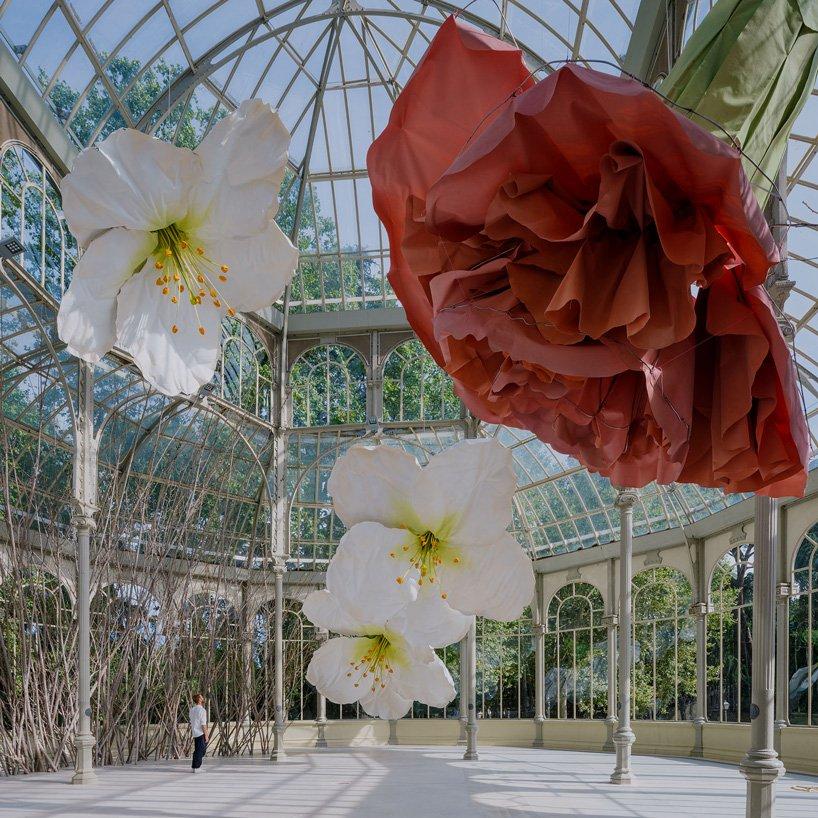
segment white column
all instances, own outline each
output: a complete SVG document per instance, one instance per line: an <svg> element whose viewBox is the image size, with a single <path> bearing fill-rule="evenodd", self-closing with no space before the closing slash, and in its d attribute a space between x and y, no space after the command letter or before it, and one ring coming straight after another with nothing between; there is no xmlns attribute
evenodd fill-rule
<svg viewBox="0 0 818 818"><path fill-rule="evenodd" d="M389 719L389 728L388 745L393 746L397 746L399 743L397 732L397 725L398 721L395 719Z"/></svg>
<svg viewBox="0 0 818 818"><path fill-rule="evenodd" d="M283 579L285 567L283 561L276 560L273 568L275 581L274 638L275 657L274 690L274 704L275 718L273 731L274 735L273 748L271 755L271 760L280 761L286 758L284 743L285 722L284 701L284 675L283 662L284 658L283 633L284 597Z"/></svg>
<svg viewBox="0 0 818 818"><path fill-rule="evenodd" d="M466 748L463 756L464 760L478 760L477 741L478 726L477 724L476 701L476 619L473 619L467 637L467 667L468 689L467 717L466 728Z"/></svg>
<svg viewBox="0 0 818 818"><path fill-rule="evenodd" d="M327 722L326 709L326 698L320 691L316 691L317 695L317 714L316 721L317 731L316 748L327 748L326 733L326 726ZM317 639L319 646L328 639L328 631L320 627L317 632Z"/></svg>
<svg viewBox="0 0 818 818"><path fill-rule="evenodd" d="M636 493L629 490L620 490L615 501L620 514L619 608L619 654L618 665L619 687L619 723L613 737L616 753L616 765L610 779L613 784L632 784L633 780L630 763L631 759L631 747L635 740L635 736L631 727L630 710L631 704L631 591L633 528L633 506L637 499Z"/></svg>
<svg viewBox="0 0 818 818"><path fill-rule="evenodd" d="M544 590L543 575L538 572L535 576L535 593L533 609L534 617L533 627L535 644L535 737L533 743L533 747L544 747L544 682L545 668L544 639L546 623L546 615L544 607Z"/></svg>
<svg viewBox="0 0 818 818"><path fill-rule="evenodd" d="M777 583L776 592L776 682L775 712L776 750L780 755L781 749L781 732L790 724L788 714L789 691L788 687L789 673L789 605L792 588L788 581ZM780 560L785 564L786 571L785 559Z"/></svg>
<svg viewBox="0 0 818 818"><path fill-rule="evenodd" d="M779 504L777 500L757 495L755 501L755 531L754 552L752 690L750 748L740 765L740 771L747 781L746 818L773 818L775 811L775 783L785 770L774 748L775 642L775 594L777 578L776 565L777 560Z"/></svg>
<svg viewBox="0 0 818 818"><path fill-rule="evenodd" d="M607 606L606 614L603 618L603 623L607 629L607 699L606 740L603 746L603 751L614 752L615 748L613 737L618 722L617 710L617 631L619 620L616 610L616 561L612 558L607 561L607 577L608 581Z"/></svg>
<svg viewBox="0 0 818 818"><path fill-rule="evenodd" d="M469 695L468 688L468 635L459 642L459 729L458 746L466 746L466 731Z"/></svg>
<svg viewBox="0 0 818 818"><path fill-rule="evenodd" d="M694 744L691 753L691 757L704 757L704 726L707 721L707 617L709 610L709 590L707 586L707 574L704 561L705 553L704 540L698 539L694 541L695 557L696 600L691 607L689 612L694 619L696 632L696 692L695 711L693 720L694 734Z"/></svg>
<svg viewBox="0 0 818 818"><path fill-rule="evenodd" d="M74 742L76 748L75 771L71 784L94 784L98 780L93 768L93 750L95 739L91 727L90 600L91 567L90 562L90 542L95 523L97 491L97 443L94 432L93 415L94 398L93 391L93 365L78 361L78 403L77 426L73 467L73 496L76 510L73 521L76 529L77 545L76 555L78 654L78 722Z"/></svg>
<svg viewBox="0 0 818 818"><path fill-rule="evenodd" d="M74 739L76 750L75 770L71 784L95 784L98 778L93 769L93 758L92 751L95 744L95 738L91 730L91 681L90 658L90 538L94 523L93 516L79 514L74 518L77 534L77 614L78 636L78 675L79 679L78 702L79 713L78 730Z"/></svg>

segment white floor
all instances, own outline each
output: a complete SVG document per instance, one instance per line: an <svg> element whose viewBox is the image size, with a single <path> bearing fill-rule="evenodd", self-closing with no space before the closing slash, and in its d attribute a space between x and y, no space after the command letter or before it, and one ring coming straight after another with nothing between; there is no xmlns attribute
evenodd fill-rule
<svg viewBox="0 0 818 818"><path fill-rule="evenodd" d="M727 818L744 816L744 783L735 767L683 759L634 758L639 783L622 788L606 783L613 763L611 755L512 748L485 748L478 762L464 762L457 748L391 747L298 751L278 765L261 758L206 759L204 769L194 776L185 761L146 763L135 766L101 769L96 787L69 787L70 772L0 778L0 818L101 818L182 818L190 815L211 818L258 818L307 816L373 818L409 817L414 818L459 818L463 816L585 816L591 818L634 816L641 818ZM799 791L792 787L818 786L818 779L789 775L779 781L777 818L817 818L818 794Z"/></svg>

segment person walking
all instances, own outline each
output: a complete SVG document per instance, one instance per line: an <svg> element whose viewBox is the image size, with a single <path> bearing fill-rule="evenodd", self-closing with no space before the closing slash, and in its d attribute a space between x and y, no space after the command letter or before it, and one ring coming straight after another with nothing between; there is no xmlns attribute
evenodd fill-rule
<svg viewBox="0 0 818 818"><path fill-rule="evenodd" d="M202 765L206 750L208 741L208 736L207 713L204 707L204 696L200 693L196 693L193 697L193 704L190 708L189 713L189 718L194 744L194 748L192 760L192 772L196 773Z"/></svg>

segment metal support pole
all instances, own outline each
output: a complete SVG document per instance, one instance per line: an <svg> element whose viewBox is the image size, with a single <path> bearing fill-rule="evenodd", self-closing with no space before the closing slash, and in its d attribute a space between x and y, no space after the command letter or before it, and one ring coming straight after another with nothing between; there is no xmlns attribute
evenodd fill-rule
<svg viewBox="0 0 818 818"><path fill-rule="evenodd" d="M788 581L777 583L776 592L776 681L775 718L776 752L781 755L781 735L783 730L790 725L788 714L789 690L788 686L789 674L789 658L788 654L789 640L789 605L792 588ZM786 566L783 553L781 561Z"/></svg>
<svg viewBox="0 0 818 818"><path fill-rule="evenodd" d="M77 425L73 469L73 494L75 505L74 522L77 540L77 618L78 640L78 723L74 741L76 750L75 769L71 784L94 784L98 780L93 768L93 748L96 741L91 729L90 598L91 565L90 560L91 531L95 528L97 489L97 442L94 434L93 413L93 366L81 360L78 364L78 402Z"/></svg>
<svg viewBox="0 0 818 818"><path fill-rule="evenodd" d="M740 771L747 782L746 818L773 818L775 810L775 783L785 770L774 748L775 644L775 595L777 578L776 567L778 544L778 527L779 505L777 500L757 495L755 501L755 531L754 554L752 688L750 748L740 765Z"/></svg>
<svg viewBox="0 0 818 818"><path fill-rule="evenodd" d="M468 706L469 695L468 690L468 636L465 636L459 643L459 729L458 746L466 746L466 730Z"/></svg>
<svg viewBox="0 0 818 818"><path fill-rule="evenodd" d="M619 609L619 661L618 665L619 687L619 723L613 737L616 753L616 765L610 780L613 784L633 784L633 776L631 770L631 747L635 740L635 735L631 727L630 711L631 707L631 627L631 588L633 533L633 506L637 499L636 493L629 490L620 490L614 502L620 513Z"/></svg>
<svg viewBox="0 0 818 818"><path fill-rule="evenodd" d="M466 726L466 748L463 756L464 760L478 760L477 741L478 726L477 724L476 701L476 619L473 619L467 635L467 644L468 711Z"/></svg>
<svg viewBox="0 0 818 818"><path fill-rule="evenodd" d="M283 580L285 567L283 561L277 560L273 568L275 580L274 639L275 646L274 703L275 712L273 749L271 755L271 760L280 761L286 758L284 743L285 722L284 703L284 674L283 670L284 656L283 633L284 593Z"/></svg>
<svg viewBox="0 0 818 818"><path fill-rule="evenodd" d="M389 719L389 730L388 745L393 746L397 746L399 743L397 732L397 723L398 723L396 719Z"/></svg>
<svg viewBox="0 0 818 818"><path fill-rule="evenodd" d="M534 622L533 627L535 643L535 737L533 743L533 747L544 747L544 688L545 666L544 639L546 623L545 619L546 615L544 607L544 585L542 573L536 573L534 605L533 604Z"/></svg>
<svg viewBox="0 0 818 818"><path fill-rule="evenodd" d="M317 715L316 719L317 733L317 737L315 746L318 748L327 748L326 733L327 718L326 713L326 697L319 691L317 691ZM322 643L328 639L328 630L320 628L317 632L317 642Z"/></svg>
<svg viewBox="0 0 818 818"><path fill-rule="evenodd" d="M693 720L694 734L694 745L691 751L691 757L704 757L704 726L707 721L707 617L709 610L709 594L704 559L705 550L703 539L694 540L695 558L696 600L688 611L695 620L696 638L696 690L695 711Z"/></svg>
<svg viewBox="0 0 818 818"><path fill-rule="evenodd" d="M615 752L613 737L618 721L617 714L617 631L619 620L616 610L616 588L615 561L612 557L607 563L608 585L607 611L602 620L607 629L607 697L606 740L602 747L604 752Z"/></svg>

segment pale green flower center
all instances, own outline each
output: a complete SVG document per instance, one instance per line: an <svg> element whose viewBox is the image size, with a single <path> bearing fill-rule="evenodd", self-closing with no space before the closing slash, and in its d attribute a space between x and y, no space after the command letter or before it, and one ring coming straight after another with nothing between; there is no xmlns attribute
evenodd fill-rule
<svg viewBox="0 0 818 818"><path fill-rule="evenodd" d="M354 687L369 687L371 692L385 688L399 661L402 651L390 638L386 632L372 637L364 637L367 644L357 661L349 661L350 669L347 673L347 677L355 678Z"/></svg>
<svg viewBox="0 0 818 818"><path fill-rule="evenodd" d="M402 546L403 555L408 561L411 567L416 569L421 573L417 583L421 586L426 582L433 584L438 583L440 570L445 565L457 566L462 562L458 551L450 546L433 532L428 530L419 535L414 535L411 543ZM406 574L395 578L399 585L405 581ZM394 551L389 554L394 559L398 559L399 554ZM444 591L440 597L445 600L448 596Z"/></svg>
<svg viewBox="0 0 818 818"><path fill-rule="evenodd" d="M186 302L193 307L199 325L198 330L201 335L205 335L205 329L198 317L198 307L204 299L210 299L215 308L225 307L228 315L235 316L235 310L227 304L220 291L220 287L228 280L229 266L217 263L209 257L204 247L191 241L187 233L175 223L155 231L158 242L153 253L155 269L159 274L154 283L174 305ZM173 333L178 332L178 326L175 322L171 329Z"/></svg>

